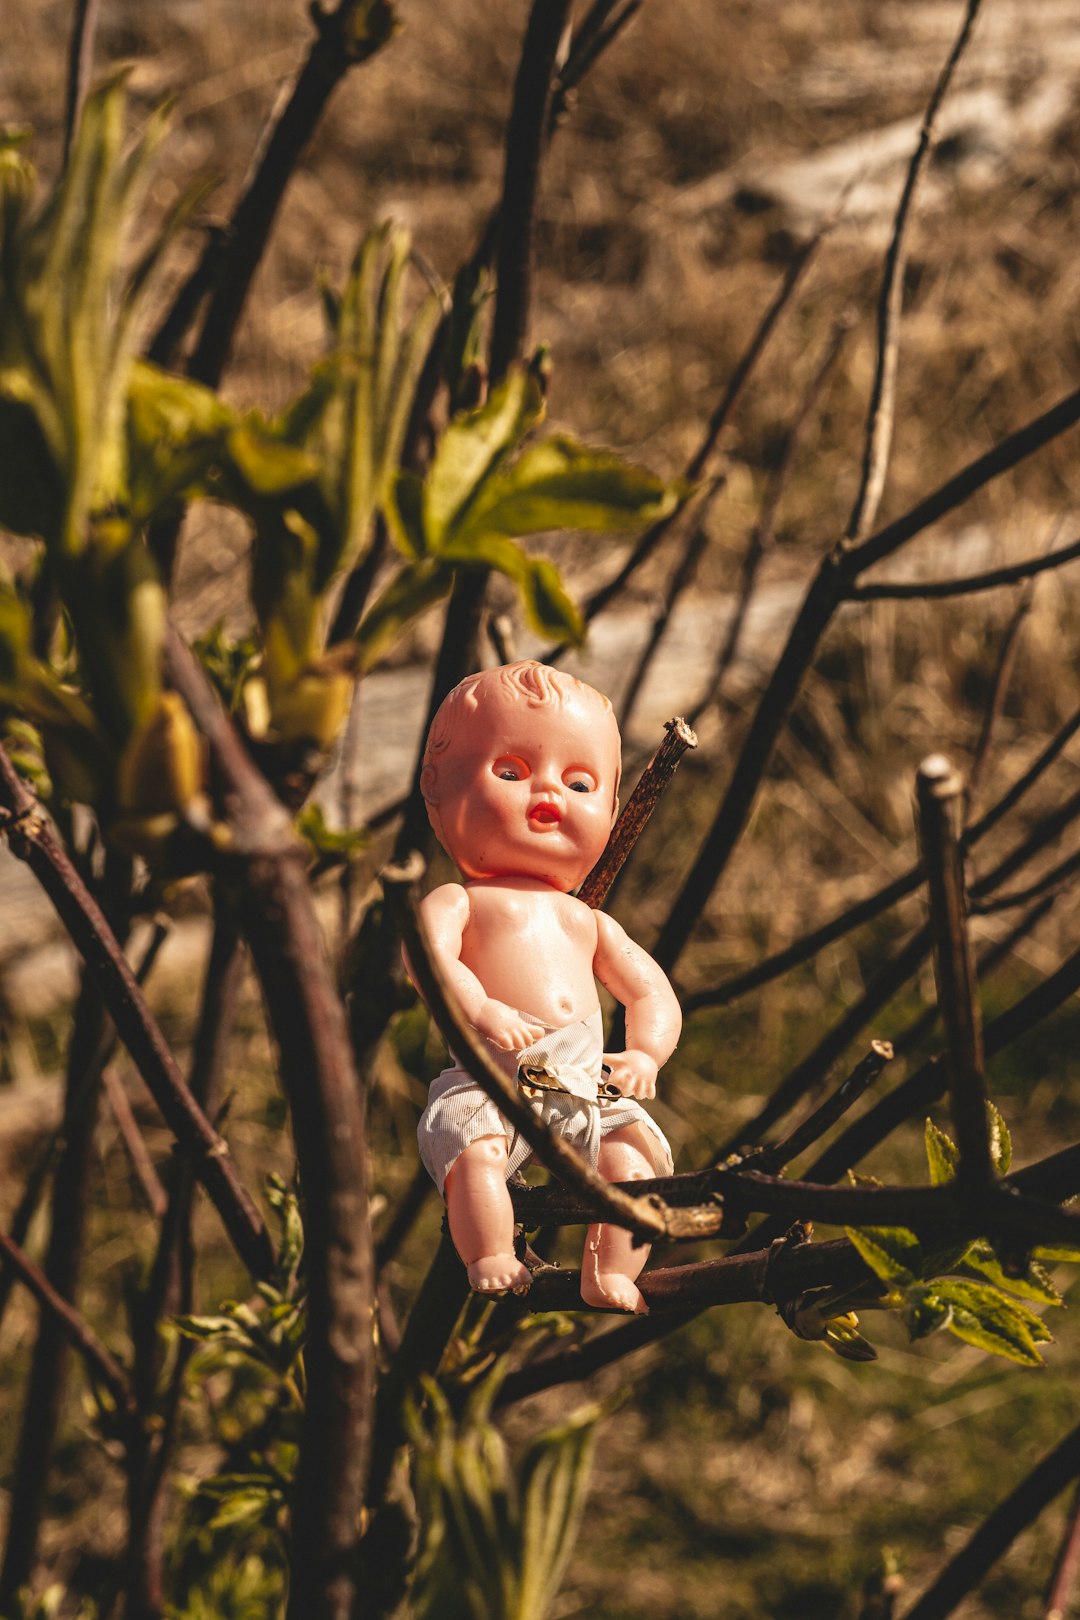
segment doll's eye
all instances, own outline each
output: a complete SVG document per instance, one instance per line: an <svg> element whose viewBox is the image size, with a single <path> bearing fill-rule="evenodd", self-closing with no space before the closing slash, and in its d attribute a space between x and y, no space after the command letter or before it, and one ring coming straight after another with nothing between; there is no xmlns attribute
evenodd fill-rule
<svg viewBox="0 0 1080 1620"><path fill-rule="evenodd" d="M568 784L569 790L580 793L587 793L593 790L587 781L581 779L571 780Z"/></svg>
<svg viewBox="0 0 1080 1620"><path fill-rule="evenodd" d="M591 772L583 768L571 768L565 774L563 778L564 785L571 791L582 793L589 793L595 791L598 782Z"/></svg>
<svg viewBox="0 0 1080 1620"><path fill-rule="evenodd" d="M523 761L513 758L502 757L495 762L492 767L493 773L500 779L506 781L521 781L529 774Z"/></svg>

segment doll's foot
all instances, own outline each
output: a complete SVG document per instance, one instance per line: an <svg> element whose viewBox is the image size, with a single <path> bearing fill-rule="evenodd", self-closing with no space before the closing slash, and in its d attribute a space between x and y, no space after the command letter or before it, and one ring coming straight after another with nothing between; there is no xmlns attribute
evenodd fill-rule
<svg viewBox="0 0 1080 1620"><path fill-rule="evenodd" d="M585 1303L607 1310L617 1310L635 1314L649 1314L649 1308L637 1285L629 1278L619 1273L597 1273L587 1279L583 1277L581 1288L581 1296Z"/></svg>
<svg viewBox="0 0 1080 1620"><path fill-rule="evenodd" d="M497 1295L509 1292L519 1295L527 1292L531 1284L531 1274L512 1252L483 1257L467 1266L469 1284L473 1291L483 1294Z"/></svg>

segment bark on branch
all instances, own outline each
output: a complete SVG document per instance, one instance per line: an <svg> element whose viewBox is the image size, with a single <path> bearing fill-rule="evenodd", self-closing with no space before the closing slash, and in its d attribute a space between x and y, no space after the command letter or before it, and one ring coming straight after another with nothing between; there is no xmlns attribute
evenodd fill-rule
<svg viewBox="0 0 1080 1620"><path fill-rule="evenodd" d="M130 967L105 918L47 822L34 796L15 772L4 750L0 747L0 805L8 814L6 830L10 848L34 870L93 976L117 1030L184 1152L191 1156L198 1177L218 1211L238 1254L256 1278L270 1275L274 1253L267 1230L251 1198L240 1183L224 1142L195 1102L172 1053L149 1010Z"/></svg>

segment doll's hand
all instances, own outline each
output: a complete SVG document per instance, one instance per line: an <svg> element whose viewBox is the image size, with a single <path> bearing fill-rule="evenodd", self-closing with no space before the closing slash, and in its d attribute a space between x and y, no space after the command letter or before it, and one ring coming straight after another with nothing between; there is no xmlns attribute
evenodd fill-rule
<svg viewBox="0 0 1080 1620"><path fill-rule="evenodd" d="M501 1050L519 1051L532 1045L546 1032L544 1025L531 1022L514 1009L501 1001L489 998L482 1005L473 1021L473 1027Z"/></svg>
<svg viewBox="0 0 1080 1620"><path fill-rule="evenodd" d="M604 1054L603 1062L611 1071L604 1078L605 1083L615 1086L624 1097L645 1100L655 1098L658 1064L644 1052L633 1048L619 1053Z"/></svg>

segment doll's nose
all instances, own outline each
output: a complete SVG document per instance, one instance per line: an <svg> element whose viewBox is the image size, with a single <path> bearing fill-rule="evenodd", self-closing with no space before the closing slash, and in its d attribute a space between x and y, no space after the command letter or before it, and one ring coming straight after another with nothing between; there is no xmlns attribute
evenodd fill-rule
<svg viewBox="0 0 1080 1620"><path fill-rule="evenodd" d="M534 792L562 797L563 787L559 772L541 763L536 767L533 782Z"/></svg>

